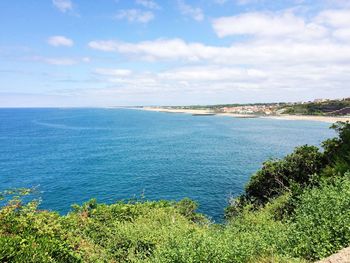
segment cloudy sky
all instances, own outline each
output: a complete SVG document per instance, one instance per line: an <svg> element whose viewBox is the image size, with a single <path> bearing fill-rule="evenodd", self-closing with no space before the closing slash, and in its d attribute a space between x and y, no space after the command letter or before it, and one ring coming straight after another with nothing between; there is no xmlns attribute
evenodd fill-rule
<svg viewBox="0 0 350 263"><path fill-rule="evenodd" d="M128 105L175 105L313 100L317 98L338 98L350 96L350 0L104 0L12 0L0 2L0 107L18 106L105 106Z"/></svg>

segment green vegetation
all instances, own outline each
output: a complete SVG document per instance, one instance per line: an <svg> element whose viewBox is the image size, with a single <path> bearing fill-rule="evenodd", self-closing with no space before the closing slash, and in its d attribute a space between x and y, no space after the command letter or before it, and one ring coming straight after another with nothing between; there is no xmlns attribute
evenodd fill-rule
<svg viewBox="0 0 350 263"><path fill-rule="evenodd" d="M286 106L288 107L283 107L283 113L285 114L298 115L345 115L350 114L350 98L345 98L347 99L337 100L330 100L319 102L312 102L301 104L302 103Z"/></svg>
<svg viewBox="0 0 350 263"><path fill-rule="evenodd" d="M196 213L196 204L187 198L179 202L160 201L156 202L142 201L121 202L109 205L99 204L94 199L82 205L74 205L71 212L64 216L51 212L38 210L38 201L24 202L30 192L24 189L3 192L0 196L6 204L0 209L0 262L185 262L245 262L249 263L286 262L306 262L325 257L350 244L350 123L338 123L332 126L338 133L337 137L323 142L323 151L313 146L304 146L296 148L294 152L280 160L270 160L264 163L262 168L253 176L247 185L245 193L230 202L230 206L226 210L226 222L222 224L214 224L200 214Z"/></svg>

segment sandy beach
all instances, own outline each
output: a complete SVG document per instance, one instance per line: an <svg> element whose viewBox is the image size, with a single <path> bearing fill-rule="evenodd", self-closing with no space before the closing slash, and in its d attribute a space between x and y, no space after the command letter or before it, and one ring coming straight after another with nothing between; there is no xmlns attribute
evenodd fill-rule
<svg viewBox="0 0 350 263"><path fill-rule="evenodd" d="M315 121L331 123L334 123L340 121L344 122L349 121L350 121L350 117L348 116L343 116L345 117L339 116L321 116L303 115L277 115L273 116L264 116L260 118L267 118L285 120L296 120Z"/></svg>
<svg viewBox="0 0 350 263"><path fill-rule="evenodd" d="M280 115L262 116L246 114L226 113L217 113L209 110L199 109L198 110L192 109L179 109L160 107L144 107L140 109L149 111L153 111L169 113L179 113L195 115L211 115L226 116L238 118L265 118L281 120L296 120L315 121L333 123L340 121L350 121L350 116L343 116L345 117L339 116L323 116L301 115Z"/></svg>
<svg viewBox="0 0 350 263"><path fill-rule="evenodd" d="M203 110L185 109L174 109L170 108L152 107L142 107L144 108L139 108L141 109L149 111L163 112L170 113L179 113L200 115L215 114L214 112L207 110Z"/></svg>

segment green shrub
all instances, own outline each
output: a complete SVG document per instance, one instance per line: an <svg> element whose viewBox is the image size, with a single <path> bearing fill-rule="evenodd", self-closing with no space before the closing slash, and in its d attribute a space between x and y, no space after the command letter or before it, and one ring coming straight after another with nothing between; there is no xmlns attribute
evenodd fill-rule
<svg viewBox="0 0 350 263"><path fill-rule="evenodd" d="M307 185L312 181L315 174L319 173L324 166L325 166L324 157L317 147L304 145L304 146L296 148L293 153L280 160L273 160L265 162L260 170L254 175L252 177L246 187L246 198L257 204L263 204L267 202L272 198L274 198L282 194L286 191L290 191L291 184Z"/></svg>
<svg viewBox="0 0 350 263"><path fill-rule="evenodd" d="M350 122L337 122L330 127L335 130L340 136L330 139L323 142L323 147L325 152L325 156L327 159L329 164L325 170L322 173L324 176L329 177L335 174L337 175L341 175L350 170Z"/></svg>
<svg viewBox="0 0 350 263"><path fill-rule="evenodd" d="M59 215L55 213L45 212L37 212L37 202L32 202L26 205L22 205L20 201L16 199L11 201L9 205L0 210L0 262L81 262L81 257L74 249L73 244L67 240L68 234L62 227Z"/></svg>
<svg viewBox="0 0 350 263"><path fill-rule="evenodd" d="M325 257L350 244L350 173L344 177L335 179L335 180L323 182L320 188L313 188L306 191L301 195L299 203L296 206L295 212L290 223L292 229L290 235L293 254L308 259L317 259Z"/></svg>

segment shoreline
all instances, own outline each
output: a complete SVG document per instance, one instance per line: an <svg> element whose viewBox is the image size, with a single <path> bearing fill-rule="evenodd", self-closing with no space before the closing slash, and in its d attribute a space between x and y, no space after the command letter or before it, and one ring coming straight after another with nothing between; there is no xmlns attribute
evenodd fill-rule
<svg viewBox="0 0 350 263"><path fill-rule="evenodd" d="M292 121L295 120L314 121L330 123L349 121L350 121L350 117L344 117L338 116L340 117L334 116L323 116L303 115L275 115L273 116L263 116L260 118L267 118L279 120L288 120Z"/></svg>
<svg viewBox="0 0 350 263"><path fill-rule="evenodd" d="M340 121L350 121L350 116L345 117L339 116L324 116L302 115L264 115L264 116L249 114L225 113L217 113L209 110L201 109L195 110L197 109L177 109L158 107L144 107L142 108L134 108L137 109L142 110L159 112L168 113L174 113L189 114L197 116L216 116L214 115L221 116L225 116L237 118L258 118L269 119L284 120L288 120L292 121L294 120L315 121L321 122L334 123Z"/></svg>

